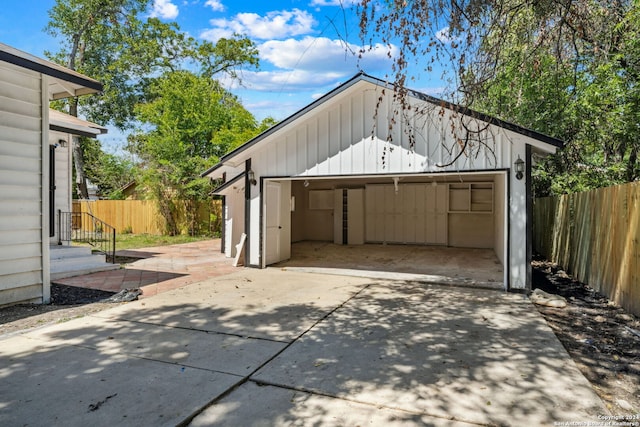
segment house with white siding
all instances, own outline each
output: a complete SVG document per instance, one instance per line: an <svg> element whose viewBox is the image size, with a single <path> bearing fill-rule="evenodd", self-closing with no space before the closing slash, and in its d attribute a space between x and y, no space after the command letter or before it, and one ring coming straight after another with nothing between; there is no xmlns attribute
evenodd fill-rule
<svg viewBox="0 0 640 427"><path fill-rule="evenodd" d="M70 242L61 240L60 229L61 223L59 212L72 212L73 192L73 166L72 145L74 136L82 136L90 138L95 138L108 132L107 128L91 122L83 120L50 108L49 113L49 189L49 222L50 244L69 244Z"/></svg>
<svg viewBox="0 0 640 427"><path fill-rule="evenodd" d="M50 298L49 246L51 234L52 220L49 210L56 205L51 199L52 183L50 179L50 168L55 169L55 162L50 155L56 143L56 135L49 130L51 125L63 134L57 134L59 140L64 138L75 125L67 119L50 122L49 101L58 99L96 93L102 91L102 84L79 73L0 43L0 306L22 302L47 303Z"/></svg>
<svg viewBox="0 0 640 427"><path fill-rule="evenodd" d="M223 252L231 258L242 249L246 266L261 268L291 258L292 243L303 241L321 241L358 246L377 244L428 245L436 247L481 248L492 251L503 268L503 286L505 290L523 291L531 287L532 200L531 195L531 165L537 156L555 152L562 145L562 141L409 89L404 106L395 95L394 86L382 80L360 73L309 105L221 158L220 162L202 175L224 181L215 192L224 199Z"/></svg>

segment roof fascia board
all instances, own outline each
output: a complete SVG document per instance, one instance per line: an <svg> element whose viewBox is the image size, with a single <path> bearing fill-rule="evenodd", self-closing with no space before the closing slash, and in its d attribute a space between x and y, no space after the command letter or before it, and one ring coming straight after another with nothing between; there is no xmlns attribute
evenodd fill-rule
<svg viewBox="0 0 640 427"><path fill-rule="evenodd" d="M561 149L565 143L563 141L541 133L497 118L457 104L437 98L427 94L410 89L407 89L407 93L414 98L445 108L482 121L529 137L553 146ZM383 86L386 89L394 90L393 84L369 75L363 73L363 79L379 86Z"/></svg>
<svg viewBox="0 0 640 427"><path fill-rule="evenodd" d="M97 81L67 68L61 66L52 62L47 61L16 49L4 44L0 43L0 60L56 78L65 81L83 86L91 91L86 93L102 92L104 86Z"/></svg>
<svg viewBox="0 0 640 427"><path fill-rule="evenodd" d="M317 107L317 106L326 102L330 99L341 93L359 81L364 74L360 73L349 80L300 110L255 137L221 158L219 162L223 163L233 157L246 150L260 141L272 135L300 117Z"/></svg>
<svg viewBox="0 0 640 427"><path fill-rule="evenodd" d="M345 91L362 80L389 90L394 90L393 84L361 72L357 74L349 80L300 110L278 123L221 158L219 163L202 174L202 176L208 175L223 164L234 164L235 157L248 150L263 140L273 135L313 109ZM427 94L410 89L408 89L408 94L412 97L462 114L528 137L537 141L531 144L549 152L555 152L557 148L562 148L564 144L561 140L543 134L459 105L439 99ZM549 146L543 149L543 144Z"/></svg>
<svg viewBox="0 0 640 427"><path fill-rule="evenodd" d="M108 129L95 123L90 122L50 108L49 113L49 129L51 130L94 138L99 135L108 133Z"/></svg>
<svg viewBox="0 0 640 427"><path fill-rule="evenodd" d="M94 133L92 128L82 128L70 125L59 125L50 123L49 129L52 131L57 131L59 132L88 137L91 138L96 138L100 133L100 131L96 129Z"/></svg>
<svg viewBox="0 0 640 427"><path fill-rule="evenodd" d="M230 180L224 183L215 189L214 189L212 193L218 195L219 195L224 192L235 183L245 176L245 172L243 172L238 175Z"/></svg>

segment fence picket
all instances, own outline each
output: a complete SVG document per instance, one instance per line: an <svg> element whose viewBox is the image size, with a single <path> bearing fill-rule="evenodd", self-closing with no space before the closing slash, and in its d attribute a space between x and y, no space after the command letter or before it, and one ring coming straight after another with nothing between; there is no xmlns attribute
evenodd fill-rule
<svg viewBox="0 0 640 427"><path fill-rule="evenodd" d="M608 297L631 313L640 317L640 183L635 182L622 185L594 190L588 192L536 199L534 206L534 250L561 266L580 281L587 284Z"/></svg>
<svg viewBox="0 0 640 427"><path fill-rule="evenodd" d="M166 222L160 214L155 201L149 200L106 200L86 201L73 201L73 212L90 212L97 217L116 228L118 234L125 230L130 230L135 234L149 234L160 235L164 234L166 227ZM211 231L219 231L221 219L221 202L217 200L200 203L197 209L199 222L206 224ZM180 208L179 222L185 223L184 204ZM186 224L182 227L186 232Z"/></svg>

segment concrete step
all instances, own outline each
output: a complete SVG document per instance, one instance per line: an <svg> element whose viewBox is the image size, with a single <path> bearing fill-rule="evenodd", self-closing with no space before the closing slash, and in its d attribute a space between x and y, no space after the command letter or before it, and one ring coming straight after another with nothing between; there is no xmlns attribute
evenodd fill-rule
<svg viewBox="0 0 640 427"><path fill-rule="evenodd" d="M69 258L73 258L85 256L91 256L92 252L91 248L87 246L73 246L55 245L51 245L50 248L50 259L53 263L54 260Z"/></svg>
<svg viewBox="0 0 640 427"><path fill-rule="evenodd" d="M91 248L87 247L67 246L61 246L53 247L52 245L50 252L50 280L54 281L59 279L94 273L97 272L119 269L121 265L108 263L107 264L105 255L99 254L92 254Z"/></svg>

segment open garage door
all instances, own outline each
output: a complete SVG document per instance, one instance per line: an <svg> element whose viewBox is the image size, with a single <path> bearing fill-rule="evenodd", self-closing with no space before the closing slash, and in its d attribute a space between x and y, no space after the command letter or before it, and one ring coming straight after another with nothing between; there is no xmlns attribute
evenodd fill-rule
<svg viewBox="0 0 640 427"><path fill-rule="evenodd" d="M504 267L507 261L507 208L506 173L501 170L491 173L485 173L426 176L324 178L292 180L291 193L296 201L292 214L292 265L300 266L324 263L330 268L383 268L393 265L394 271L409 271L413 273L438 274L448 271L465 276L490 270L490 275L483 275L479 280L494 283L499 287L506 282ZM363 230L364 242L354 239ZM351 260L352 267L345 267L346 260ZM326 250L336 254L324 254Z"/></svg>
<svg viewBox="0 0 640 427"><path fill-rule="evenodd" d="M268 265L276 263L290 258L291 254L291 181L266 181L265 185L264 204L264 264Z"/></svg>

